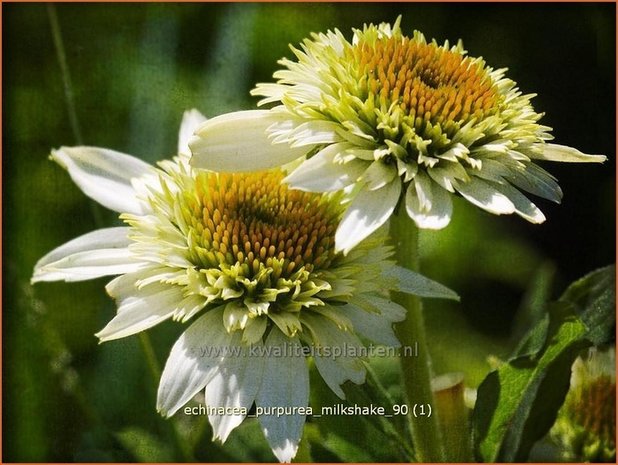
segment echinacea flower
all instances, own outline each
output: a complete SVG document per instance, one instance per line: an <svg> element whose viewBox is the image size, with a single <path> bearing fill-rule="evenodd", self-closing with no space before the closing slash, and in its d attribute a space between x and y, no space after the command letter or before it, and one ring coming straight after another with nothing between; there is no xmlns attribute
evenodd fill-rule
<svg viewBox="0 0 618 465"><path fill-rule="evenodd" d="M571 384L565 402L551 431L551 436L562 448L563 460L580 462L616 462L616 378L615 345L605 350L593 348L583 357L579 357L572 366Z"/></svg>
<svg viewBox="0 0 618 465"><path fill-rule="evenodd" d="M172 348L159 384L157 406L162 415L171 416L203 389L215 438L224 442L232 430L242 422L254 402L257 408L285 408L285 414L265 413L258 418L268 442L279 461L289 461L296 453L305 419L301 409L289 415L288 409L307 408L309 393L308 355L312 355L319 373L338 396L345 397L340 385L347 381L364 382L363 339L398 346L391 324L404 318L405 310L387 298L390 289L431 297L457 298L455 294L437 283L393 265L393 249L378 235L361 243L355 252L344 256L334 250L334 235L342 214L341 195L324 195L288 189L281 181L284 175L278 170L247 174L227 174L192 169L188 163L187 138L204 118L194 110L186 113L181 126L178 157L160 162L156 168L130 156L105 149L89 147L61 148L52 152L52 158L65 168L85 194L118 213L127 226L96 230L71 241L49 253L36 264L32 281L76 281L118 274L105 288L118 304L117 314L97 335L102 342L129 336L169 319L192 322Z"/></svg>
<svg viewBox="0 0 618 465"><path fill-rule="evenodd" d="M393 24L370 25L355 31L351 43L337 30L313 35L301 43L301 49L292 47L296 60L282 59L279 63L285 68L273 73L278 82L258 84L251 94L264 97L258 104L276 104L272 109L236 112L211 119L199 128L190 144L194 166L223 171L241 171L271 168L306 156L306 160L284 179L292 188L314 192L327 192L347 189L352 201L343 217L336 235L336 249L347 251L386 222L401 198L408 214L420 228L441 229L449 223L452 213L452 194L458 193L471 203L493 214L517 214L534 224L544 222L545 216L521 191L559 203L563 194L554 177L537 165L537 161L602 162L606 157L584 154L573 148L549 143L551 128L538 124L541 114L535 112L530 102L533 95L523 95L514 82L505 77L505 69L491 69L482 59L468 56L461 43L453 46L428 42L419 31L408 37L401 33L400 18Z"/></svg>

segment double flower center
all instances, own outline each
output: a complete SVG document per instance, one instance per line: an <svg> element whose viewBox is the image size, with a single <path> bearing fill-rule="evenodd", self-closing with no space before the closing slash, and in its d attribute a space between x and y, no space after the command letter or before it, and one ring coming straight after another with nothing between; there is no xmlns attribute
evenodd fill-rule
<svg viewBox="0 0 618 465"><path fill-rule="evenodd" d="M194 262L198 268L207 269L236 264L245 265L249 271L257 272L261 267L273 268L274 262L281 277L289 277L303 267L308 272L328 268L334 256L334 236L339 220L339 211L319 195L289 189L281 181L284 174L275 171L269 172L242 174L200 172L197 176L195 194L187 199L187 209L191 213L192 233L190 238L196 255Z"/></svg>

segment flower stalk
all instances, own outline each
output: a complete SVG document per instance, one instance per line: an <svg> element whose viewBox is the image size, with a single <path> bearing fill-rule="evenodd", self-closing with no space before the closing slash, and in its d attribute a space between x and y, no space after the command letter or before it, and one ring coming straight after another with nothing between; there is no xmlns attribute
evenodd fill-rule
<svg viewBox="0 0 618 465"><path fill-rule="evenodd" d="M421 298L393 291L392 296L394 301L407 309L407 318L396 326L397 333L403 347L418 347L418 353L411 356L405 356L402 350L401 364L405 394L411 410L414 404L425 405L424 413L428 413L427 405L432 406L432 414L415 417L412 413L408 416L410 423L412 439L418 462L442 462L445 456L431 384L432 375L430 358L428 353ZM418 228L405 212L399 211L390 218L390 233L392 240L396 247L398 264L413 271L419 271L418 234Z"/></svg>
<svg viewBox="0 0 618 465"><path fill-rule="evenodd" d="M449 373L433 378L432 384L436 406L436 410L440 412L439 420L444 442L446 461L454 463L469 462L473 460L472 442L470 432L468 407L467 409L464 398L464 377L462 373Z"/></svg>

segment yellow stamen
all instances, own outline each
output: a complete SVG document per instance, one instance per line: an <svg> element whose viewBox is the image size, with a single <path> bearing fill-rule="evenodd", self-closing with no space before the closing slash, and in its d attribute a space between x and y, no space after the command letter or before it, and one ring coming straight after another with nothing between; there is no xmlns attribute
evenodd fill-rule
<svg viewBox="0 0 618 465"><path fill-rule="evenodd" d="M217 267L222 264L233 265L237 263L250 265L250 269L259 270L259 264L272 263L273 259L283 261L283 278L303 267L308 271L328 268L334 256L334 235L338 224L339 212L323 200L321 195L288 189L282 182L283 175L280 171L239 174L201 172L196 179L195 196L189 197L187 208L192 213L191 226L197 237L197 247L215 252L202 255L207 258L200 265L204 268Z"/></svg>
<svg viewBox="0 0 618 465"><path fill-rule="evenodd" d="M434 43L429 44L405 37L390 37L377 40L373 43L361 42L350 50L353 59L358 63L359 81L365 99L373 99L376 107L388 110L393 104L419 125L426 123L433 125L442 125L446 133L473 119L479 120L488 116L497 111L500 96L482 63L456 52L440 47Z"/></svg>

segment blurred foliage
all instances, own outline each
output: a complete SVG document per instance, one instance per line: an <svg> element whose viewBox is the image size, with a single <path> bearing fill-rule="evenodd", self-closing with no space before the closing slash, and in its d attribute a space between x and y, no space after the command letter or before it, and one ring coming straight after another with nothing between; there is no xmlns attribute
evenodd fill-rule
<svg viewBox="0 0 618 465"><path fill-rule="evenodd" d="M49 250L98 226L118 223L115 214L92 204L73 184L64 171L46 158L51 148L80 142L127 152L152 162L175 153L177 130L183 110L196 107L208 116L256 105L249 92L255 82L269 80L279 58L292 55L286 44L296 44L310 33L337 27L349 38L351 27L361 27L364 22L392 21L402 13L404 30L418 29L440 41L461 39L472 56L482 55L492 67L505 67L524 92L538 92L534 102L559 142L610 157L603 166L549 166L566 193L562 206L538 201L549 220L538 227L515 217L498 218L456 201L454 220L446 230L421 234L424 273L458 291L462 303L430 302L425 306L435 373L462 371L468 384L476 387L489 371L487 355L506 356L555 291L584 273L614 261L615 213L615 4L300 4L61 4L55 7L65 46L81 140L71 128L63 79L53 42L47 4L2 4L3 14L3 461L163 461L182 458L173 434L181 434L199 461L273 461L256 421L248 420L231 435L226 446L210 442L211 432L205 418L178 415L176 431L154 411L156 389L136 336L98 346L93 335L114 313L114 303L104 294L104 281L29 285L34 262ZM385 436L376 425L355 418L333 417L308 422L299 456L301 460L337 461L402 460L386 440L360 442L360 438ZM395 359L372 360L377 375L395 401L402 399ZM150 331L158 360L163 363L182 326L171 322ZM339 402L318 377L312 376L312 402Z"/></svg>

